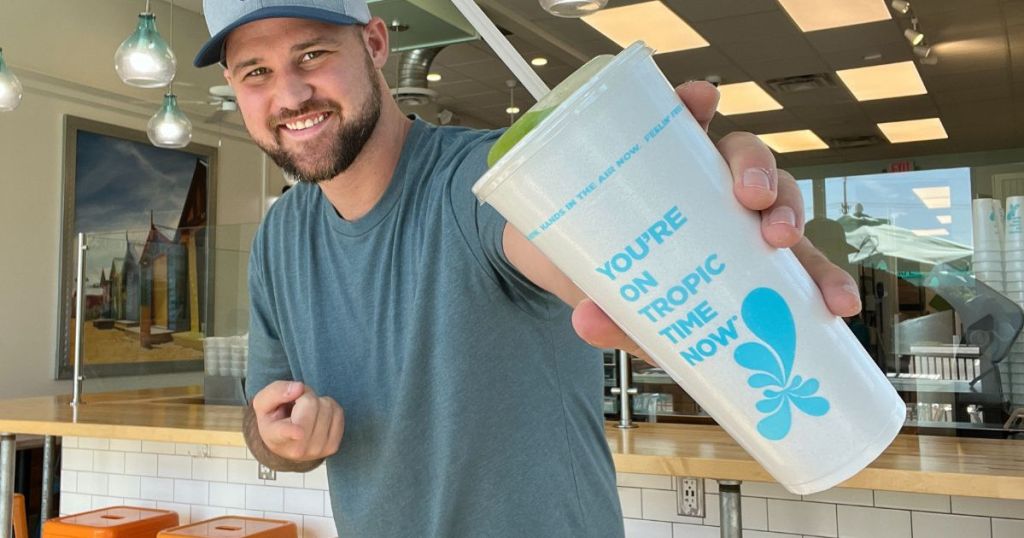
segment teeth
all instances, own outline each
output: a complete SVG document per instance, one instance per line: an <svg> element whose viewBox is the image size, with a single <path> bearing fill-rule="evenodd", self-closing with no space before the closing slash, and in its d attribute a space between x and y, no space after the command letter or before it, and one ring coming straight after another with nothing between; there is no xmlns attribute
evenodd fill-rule
<svg viewBox="0 0 1024 538"><path fill-rule="evenodd" d="M290 130L294 131L308 129L321 122L326 118L326 114L321 114L316 117L303 121L299 121L286 123L286 127Z"/></svg>

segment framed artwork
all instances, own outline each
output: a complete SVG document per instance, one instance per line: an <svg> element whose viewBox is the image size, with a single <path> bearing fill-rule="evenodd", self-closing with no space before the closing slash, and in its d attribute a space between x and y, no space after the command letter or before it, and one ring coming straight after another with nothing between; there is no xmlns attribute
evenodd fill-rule
<svg viewBox="0 0 1024 538"><path fill-rule="evenodd" d="M212 324L212 284L216 149L194 143L180 150L154 147L143 132L71 116L64 116L64 148L63 218L60 265L57 378L70 379L74 368L78 233L85 233L86 243L83 288L82 367L87 378L194 371L203 369L202 337Z"/></svg>

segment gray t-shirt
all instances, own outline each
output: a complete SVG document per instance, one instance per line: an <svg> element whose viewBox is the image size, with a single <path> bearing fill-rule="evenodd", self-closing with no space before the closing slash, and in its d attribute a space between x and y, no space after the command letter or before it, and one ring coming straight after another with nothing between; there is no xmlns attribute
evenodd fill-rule
<svg viewBox="0 0 1024 538"><path fill-rule="evenodd" d="M612 461L603 432L603 369L600 353L579 340L570 324L571 309L527 280L504 257L501 238L505 221L489 206L480 206L469 189L485 170L485 156L498 133L434 126L417 119L411 128L390 186L376 206L356 222L342 219L316 186L297 185L273 205L254 240L249 270L251 317L247 393L250 398L270 381L296 379L335 399L345 410L346 428L339 452L326 461L333 511L340 537L621 537L623 526Z"/></svg>

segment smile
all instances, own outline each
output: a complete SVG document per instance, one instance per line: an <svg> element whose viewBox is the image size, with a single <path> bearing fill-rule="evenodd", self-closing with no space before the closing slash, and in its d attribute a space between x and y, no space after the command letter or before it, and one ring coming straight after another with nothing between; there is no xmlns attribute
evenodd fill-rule
<svg viewBox="0 0 1024 538"><path fill-rule="evenodd" d="M321 123L328 117L329 113L322 113L314 117L303 120L299 120L291 122L287 122L283 125L290 131L303 131Z"/></svg>

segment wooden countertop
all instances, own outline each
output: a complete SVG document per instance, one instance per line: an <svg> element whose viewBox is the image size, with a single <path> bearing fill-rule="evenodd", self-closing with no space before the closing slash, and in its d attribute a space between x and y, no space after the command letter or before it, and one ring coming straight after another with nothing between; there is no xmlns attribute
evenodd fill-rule
<svg viewBox="0 0 1024 538"><path fill-rule="evenodd" d="M196 387L181 389L166 389L85 395L86 404L79 406L76 417L67 396L43 397L0 401L0 432L27 434L126 439L236 446L245 446L240 430L242 407L201 405L201 391ZM1024 441L901 435L877 460L841 486L883 490L1024 500ZM772 478L718 426L664 424L641 424L636 429L622 430L608 422L605 432L618 472L623 472L772 482Z"/></svg>
<svg viewBox="0 0 1024 538"><path fill-rule="evenodd" d="M0 432L27 434L88 437L238 446L245 446L241 432L242 408L237 406L202 405L202 391L197 387L157 389L83 395L84 403L75 409L70 406L71 397L65 395L6 400L0 400Z"/></svg>

